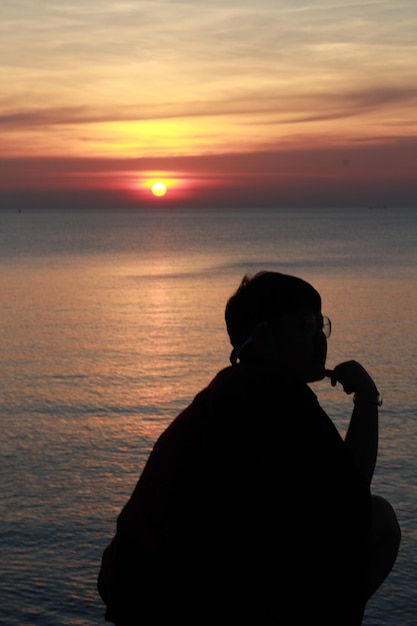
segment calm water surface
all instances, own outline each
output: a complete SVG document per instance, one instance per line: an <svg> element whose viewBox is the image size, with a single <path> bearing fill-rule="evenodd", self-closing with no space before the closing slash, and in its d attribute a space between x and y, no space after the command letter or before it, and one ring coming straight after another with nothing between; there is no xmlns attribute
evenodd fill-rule
<svg viewBox="0 0 417 626"><path fill-rule="evenodd" d="M417 624L416 572L417 522L416 400L417 360L417 212L407 211L221 211L204 212L36 211L23 213L0 211L0 361L1 468L0 563L0 623L6 626L104 624L103 607L94 587L102 551L114 531L116 516L131 492L155 439L173 418L228 360L230 350L223 322L224 305L245 272L268 268L296 274L312 282L322 294L324 311L334 322L327 363L331 367L351 357L361 361L372 373L384 395L379 459L373 489L389 498L397 510L403 532L401 552L394 572L368 605L365 626L404 626ZM351 408L351 399L324 381L313 388L343 434Z"/></svg>

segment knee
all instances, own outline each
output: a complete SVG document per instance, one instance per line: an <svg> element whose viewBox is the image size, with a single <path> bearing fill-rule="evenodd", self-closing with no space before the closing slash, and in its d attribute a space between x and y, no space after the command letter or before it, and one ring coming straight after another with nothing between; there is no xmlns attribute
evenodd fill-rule
<svg viewBox="0 0 417 626"><path fill-rule="evenodd" d="M394 565L397 557L401 539L401 530L394 510L388 501L379 496L372 496L371 502L372 512L372 520L370 554L371 558L370 566L369 597L378 589L390 572Z"/></svg>
<svg viewBox="0 0 417 626"><path fill-rule="evenodd" d="M381 545L390 546L393 553L397 554L401 540L401 531L395 511L389 502L380 496L373 495L371 499L372 521L372 543L375 545Z"/></svg>

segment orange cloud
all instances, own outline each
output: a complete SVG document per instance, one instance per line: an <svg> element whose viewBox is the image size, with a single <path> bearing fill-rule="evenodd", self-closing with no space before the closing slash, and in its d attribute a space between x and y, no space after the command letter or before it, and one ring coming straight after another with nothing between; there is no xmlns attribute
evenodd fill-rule
<svg viewBox="0 0 417 626"><path fill-rule="evenodd" d="M188 198L222 196L227 203L239 197L281 202L290 197L291 188L300 195L296 179L313 190L316 184L350 181L351 188L360 181L403 181L408 198L415 160L409 148L417 136L416 106L417 92L415 33L417 26L415 3L408 0L397 1L394 12L388 0L375 3L339 2L333 6L318 0L304 2L261 0L256 6L233 0L227 3L180 3L171 1L126 3L73 0L72 4L39 5L34 16L32 1L2 6L3 35L0 39L0 77L3 87L0 99L0 128L2 135L2 190L97 190L132 191L131 182L144 171L161 171L188 182Z"/></svg>
<svg viewBox="0 0 417 626"><path fill-rule="evenodd" d="M324 204L334 206L384 204L403 206L417 205L417 190L415 182L417 167L417 139L381 136L372 141L359 141L330 146L310 144L307 148L290 148L277 145L274 150L244 153L145 158L20 158L0 160L0 193L17 195L30 190L45 194L48 190L76 194L88 193L88 202L122 203L140 207L148 202L150 182L157 179L166 180L172 192L165 198L173 205L186 206L242 206L278 206Z"/></svg>

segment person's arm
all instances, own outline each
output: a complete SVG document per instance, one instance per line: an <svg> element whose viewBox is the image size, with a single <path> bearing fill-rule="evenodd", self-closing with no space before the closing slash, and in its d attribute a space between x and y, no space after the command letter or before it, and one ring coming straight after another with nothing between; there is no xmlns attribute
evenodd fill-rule
<svg viewBox="0 0 417 626"><path fill-rule="evenodd" d="M376 386L372 378L362 366L355 361L349 361L339 365L332 371L327 371L326 375L330 377L333 386L338 382L342 384L344 391L348 394L354 393L354 407L345 439L345 443L357 467L366 480L371 483L377 459L378 447L378 408L380 404L380 397Z"/></svg>

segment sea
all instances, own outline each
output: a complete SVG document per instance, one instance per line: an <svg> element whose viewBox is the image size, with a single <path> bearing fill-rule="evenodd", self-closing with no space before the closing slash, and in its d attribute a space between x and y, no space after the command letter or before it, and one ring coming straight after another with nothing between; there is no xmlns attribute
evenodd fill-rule
<svg viewBox="0 0 417 626"><path fill-rule="evenodd" d="M379 456L372 489L389 500L395 509L402 529L402 542L395 568L367 606L364 626L409 626L417 624L417 211L380 207L358 209L148 210L15 210L5 207L0 212L0 623L4 626L83 626L104 624L104 607L95 588L102 552L114 533L117 515L130 495L158 435L229 360L230 348L224 322L224 305L245 274L269 269L299 276L311 282L322 295L323 313L332 319L333 328L328 350L328 368L348 359L357 359L372 375L385 401L381 409ZM326 380L312 385L323 406L344 436L352 409L352 398Z"/></svg>

